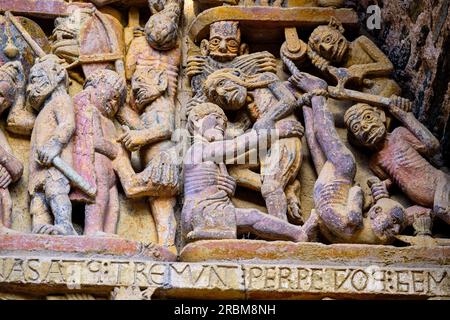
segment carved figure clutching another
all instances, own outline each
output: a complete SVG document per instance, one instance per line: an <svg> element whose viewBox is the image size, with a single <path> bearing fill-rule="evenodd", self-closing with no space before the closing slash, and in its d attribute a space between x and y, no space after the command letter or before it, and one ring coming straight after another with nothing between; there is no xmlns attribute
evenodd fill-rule
<svg viewBox="0 0 450 320"><path fill-rule="evenodd" d="M332 113L328 110L326 98L318 94L311 99L312 110L304 106L304 113L308 143L317 172L319 176L315 184L313 196L316 211L320 218L321 231L331 242L380 243L390 243L406 224L406 218L403 207L395 201L389 199L384 186L377 181L370 182L376 203L369 213L369 218L363 218L363 193L361 187L353 184L356 172L356 165L354 157L341 140L336 130ZM293 81L301 89L306 92L313 92L317 89L324 93L328 85L322 80L304 76L302 73L297 73ZM375 189L383 188L382 193Z"/></svg>
<svg viewBox="0 0 450 320"><path fill-rule="evenodd" d="M308 48L308 55L312 63L321 71L330 73L338 79L340 85L345 86L347 82L351 82L365 92L382 96L389 97L400 94L400 87L392 80L389 77L393 70L393 65L385 55L371 40L362 35L352 42L349 42L343 35L344 29L341 23L333 18L328 26L320 26L315 29L309 37Z"/></svg>
<svg viewBox="0 0 450 320"><path fill-rule="evenodd" d="M278 121L282 119L290 119L297 122L296 117L292 114L297 102L296 98L285 83L279 80L275 74L267 72L251 76L246 75L237 69L221 69L208 76L205 82L205 93L209 101L215 103L225 110L243 110L254 123L253 129L269 129ZM288 220L288 202L290 203L289 210L292 219L300 219L300 205L298 196L285 187L300 183L295 180L301 167L302 153L301 136L281 139L272 145L268 154L261 162L261 176L248 169L237 167L233 168L233 175L249 182L253 180L253 189L259 186L266 203L269 214L284 220Z"/></svg>
<svg viewBox="0 0 450 320"><path fill-rule="evenodd" d="M248 46L241 42L241 33L238 21L221 21L210 24L210 29L209 40L205 39L202 40L200 46L201 55L196 55L188 58L187 74L191 79L191 85L195 94L192 100L187 105L187 114L196 103L206 102L206 98L204 94L204 82L207 76L215 71L225 68L235 68L249 75L265 72L276 72L276 61L274 56L268 52L259 52L248 54ZM249 127L245 127L246 119L242 119L240 125L244 130Z"/></svg>
<svg viewBox="0 0 450 320"><path fill-rule="evenodd" d="M139 151L142 168L149 167L159 159L163 161L159 163L176 168L178 161L178 154L174 144L171 140L175 127L175 101L181 52L177 39L177 34L180 10L178 1L171 1L165 5L163 9L150 7L153 14L141 35L137 34L131 42L126 57L126 73L128 80L131 80L131 96L128 103L121 108L117 116L125 131L119 139L125 148L131 152ZM170 248L176 252L175 243L176 224L174 208L176 204L176 199L173 194L169 196L162 194L158 197L149 197L149 204L156 226L159 244Z"/></svg>
<svg viewBox="0 0 450 320"><path fill-rule="evenodd" d="M447 223L450 223L450 176L432 165L427 159L431 159L440 152L440 143L425 126L418 121L412 113L406 111L409 107L401 108L401 102L388 107L389 113L399 120L403 125L388 133L385 124L386 117L384 111L366 104L358 104L348 109L345 115L345 120L350 136L350 141L368 149L373 152L370 166L374 173L382 179L388 177L398 185L401 189L411 200L420 205L428 208L432 208L435 215Z"/></svg>
<svg viewBox="0 0 450 320"><path fill-rule="evenodd" d="M72 224L72 206L69 198L70 186L68 178L60 171L51 164L54 158L58 156L69 165L72 163L72 148L71 139L75 129L75 118L72 99L67 93L68 77L66 70L60 64L64 62L54 55L48 55L36 60L30 72L30 79L27 88L27 97L30 104L39 113L35 122L31 138L31 147L29 163L29 184L28 189L31 197L30 212L32 216L33 232L48 234L75 235L75 231ZM53 226L50 212L54 218Z"/></svg>
<svg viewBox="0 0 450 320"><path fill-rule="evenodd" d="M19 180L23 173L23 165L13 154L12 150L4 133L0 129L0 234L10 234L16 232L10 229L11 225L12 201L8 188L9 185ZM0 67L0 114L13 106L17 101L19 93L23 80L23 69L20 62L8 62Z"/></svg>
<svg viewBox="0 0 450 320"><path fill-rule="evenodd" d="M312 215L303 227L291 225L286 221L264 213L256 209L239 209L232 204L230 198L233 194L236 186L235 181L227 172L226 163L234 160L227 157L234 154L234 159L247 150L266 145L260 142L270 140L271 130L252 130L236 138L229 140L224 140L227 119L222 109L210 103L196 105L189 114L188 127L194 138L193 144L187 152L184 159L185 171L184 205L182 211L182 230L188 241L215 239L235 239L240 232L251 232L264 239L273 240L307 241L313 238L316 230L317 216ZM277 124L279 136L284 138L303 135L303 128L297 121L285 120Z"/></svg>
<svg viewBox="0 0 450 320"><path fill-rule="evenodd" d="M97 191L94 200L75 188L70 199L86 203L85 214L84 235L92 235L115 234L119 216L119 197L117 187L117 181L112 162L117 157L119 145L115 143L117 136L113 119L119 108L124 102L126 98L126 81L115 72L110 70L100 70L87 77L83 91L73 97L76 117L76 131L74 139L74 167L91 185L96 187Z"/></svg>

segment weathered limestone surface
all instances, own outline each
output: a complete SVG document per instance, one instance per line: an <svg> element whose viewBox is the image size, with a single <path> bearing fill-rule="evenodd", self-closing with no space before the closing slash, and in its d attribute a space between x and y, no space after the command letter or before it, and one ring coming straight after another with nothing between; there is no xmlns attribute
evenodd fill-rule
<svg viewBox="0 0 450 320"><path fill-rule="evenodd" d="M382 17L381 30L374 30L370 32L395 66L394 78L400 84L404 96L414 101L414 113L442 142L442 150L446 159L447 167L450 163L450 128L449 124L450 106L450 88L449 84L450 66L449 56L450 44L450 18L449 11L450 3L446 0L415 0L395 1L384 0L376 2L381 6ZM357 9L363 22L367 20L366 8L375 1L363 0L361 1L349 1L349 3L357 3Z"/></svg>

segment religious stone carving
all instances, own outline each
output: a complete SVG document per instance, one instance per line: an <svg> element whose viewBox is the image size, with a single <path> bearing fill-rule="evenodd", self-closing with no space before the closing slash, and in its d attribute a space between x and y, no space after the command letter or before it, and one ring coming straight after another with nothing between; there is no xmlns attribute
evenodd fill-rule
<svg viewBox="0 0 450 320"><path fill-rule="evenodd" d="M242 299L314 298L318 299L407 297L425 299L450 297L450 233L450 176L441 153L447 144L424 114L423 95L418 94L414 104L401 96L400 84L407 97L412 98L407 84L413 69L426 69L423 86L435 104L432 118L447 123L444 87L433 75L445 72L445 22L417 35L398 25L381 34L358 32L365 23L349 1L329 0L256 1L252 0L98 0L86 1L34 0L0 0L0 115L0 209L0 299L86 300L93 299L131 300L203 297ZM428 53L402 64L410 52L400 52L383 39L403 28L401 47L415 53L413 38ZM437 63L443 71L431 70Z"/></svg>
<svg viewBox="0 0 450 320"><path fill-rule="evenodd" d="M257 147L259 140L270 140L270 127L258 131L254 130L230 140L223 140L227 121L225 114L218 106L210 103L206 103L195 106L190 114L188 124L189 129L194 138L193 146L187 151L184 161L185 167L185 200L182 212L183 232L188 241L215 239L235 239L238 233L247 232L253 233L264 239L278 240L307 241L314 237L318 217L313 214L303 227L293 226L283 219L282 213L274 212L269 216L255 209L238 209L229 201L235 190L235 180L228 174L225 163L233 159L226 159L227 155L241 156L240 152ZM279 134L281 138L297 137L303 135L303 128L296 120L286 120L278 124ZM282 206L272 208L282 211Z"/></svg>
<svg viewBox="0 0 450 320"><path fill-rule="evenodd" d="M28 188L31 198L30 209L33 219L33 229L35 233L72 235L77 234L72 224L72 205L69 198L70 186L69 178L56 168L54 163L55 159L63 161L66 165L70 166L72 162L72 148L71 139L75 129L75 116L71 97L67 94L66 89L68 82L68 74L61 64L61 60L54 55L47 55L37 60L30 73L30 79L27 89L27 96L30 104L39 113L36 119L32 133L29 169L29 184ZM52 214L54 219L52 224Z"/></svg>
<svg viewBox="0 0 450 320"><path fill-rule="evenodd" d="M10 184L15 182L20 179L23 173L23 165L14 155L6 137L0 129L0 234L9 234L15 231L7 228L12 226L12 200L8 188ZM23 68L20 62L8 62L0 67L0 114L13 106L21 93L19 93L23 84Z"/></svg>
<svg viewBox="0 0 450 320"><path fill-rule="evenodd" d="M402 108L397 106L409 105L400 99L399 103L388 108L389 113L401 122L401 126L388 133L386 128L384 111L365 104L358 104L348 109L345 115L345 121L353 141L362 147L372 150L371 169L381 178L388 177L395 181L404 193L413 201L418 204L433 209L433 214L450 224L450 176L429 163L427 159L431 159L440 153L440 146L439 142L424 125L419 122L409 110L409 106Z"/></svg>

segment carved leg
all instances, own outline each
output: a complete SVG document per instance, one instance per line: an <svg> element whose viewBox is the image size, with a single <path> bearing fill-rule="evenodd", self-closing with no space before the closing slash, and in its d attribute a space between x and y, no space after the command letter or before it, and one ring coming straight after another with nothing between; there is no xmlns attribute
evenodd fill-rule
<svg viewBox="0 0 450 320"><path fill-rule="evenodd" d="M287 221L287 217L288 201L284 190L287 184L295 178L301 166L301 141L297 138L291 138L289 139L282 139L272 146L269 155L262 161L261 170L263 181L261 189L262 196L264 197L269 214L281 219Z"/></svg>
<svg viewBox="0 0 450 320"><path fill-rule="evenodd" d="M55 169L53 172L49 172L49 176L45 184L45 195L55 219L55 227L64 235L77 235L72 223L72 205L68 195L70 191L70 187L69 182L65 176ZM52 170L53 168L48 169Z"/></svg>
<svg viewBox="0 0 450 320"><path fill-rule="evenodd" d="M174 211L174 207L176 203L176 198L163 198L158 197L149 200L150 207L152 214L153 218L155 222L158 234L158 243L162 246L164 246L176 254L177 252L175 245L176 222L175 217Z"/></svg>
<svg viewBox="0 0 450 320"><path fill-rule="evenodd" d="M30 208L30 212L32 219L32 232L39 234L60 234L54 230L54 228L50 212L48 206L46 202L44 193L35 193L31 198Z"/></svg>
<svg viewBox="0 0 450 320"><path fill-rule="evenodd" d="M349 191L347 205L348 211L347 209L348 215L348 226L352 228L358 228L362 227L363 223L362 209L364 201L362 189L358 186L352 186Z"/></svg>
<svg viewBox="0 0 450 320"><path fill-rule="evenodd" d="M236 179L236 183L240 186L252 190L260 192L261 190L261 175L246 168L236 165L238 166L231 166L227 168L229 173L232 177Z"/></svg>
<svg viewBox="0 0 450 320"><path fill-rule="evenodd" d="M290 222L296 224L301 224L304 222L303 219L300 199L301 195L301 184L299 180L295 180L285 188L285 193L287 198L288 210L288 217Z"/></svg>
<svg viewBox="0 0 450 320"><path fill-rule="evenodd" d="M303 112L305 124L305 132L309 149L317 174L321 174L320 173L327 160L325 155L322 150L317 140L314 127L313 113L311 108L305 106L303 108Z"/></svg>
<svg viewBox="0 0 450 320"><path fill-rule="evenodd" d="M236 216L238 232L250 232L266 240L284 240L298 242L304 242L309 241L308 235L303 227L296 226L275 217L263 213L254 209L236 209ZM313 225L319 223L316 214L308 225L308 230L313 230Z"/></svg>
<svg viewBox="0 0 450 320"><path fill-rule="evenodd" d="M95 168L95 172L97 187L97 192L95 200L95 203L86 205L85 212L85 221L84 234L88 236L103 235L105 219L107 214L108 207L110 199L110 180L111 174L108 170L108 159L107 161L103 155L96 154Z"/></svg>
<svg viewBox="0 0 450 320"><path fill-rule="evenodd" d="M4 227L11 228L12 222L12 200L8 189L0 189L0 194L1 204L0 211L1 209L0 216L0 222L2 222Z"/></svg>
<svg viewBox="0 0 450 320"><path fill-rule="evenodd" d="M115 184L110 190L109 193L109 205L107 211L107 212L104 223L104 232L108 234L116 234L120 211L119 197L117 187Z"/></svg>
<svg viewBox="0 0 450 320"><path fill-rule="evenodd" d="M450 224L450 177L443 172L442 175L438 180L438 181L435 193L434 201L433 210L436 216L437 216L448 224Z"/></svg>

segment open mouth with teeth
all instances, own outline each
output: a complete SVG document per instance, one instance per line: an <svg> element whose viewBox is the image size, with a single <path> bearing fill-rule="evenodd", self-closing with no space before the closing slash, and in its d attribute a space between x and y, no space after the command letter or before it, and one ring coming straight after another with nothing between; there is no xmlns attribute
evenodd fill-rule
<svg viewBox="0 0 450 320"><path fill-rule="evenodd" d="M376 142L378 138L382 137L384 134L384 128L375 126L372 126L369 130L366 136L368 137L367 140L368 143L372 143L371 144Z"/></svg>

